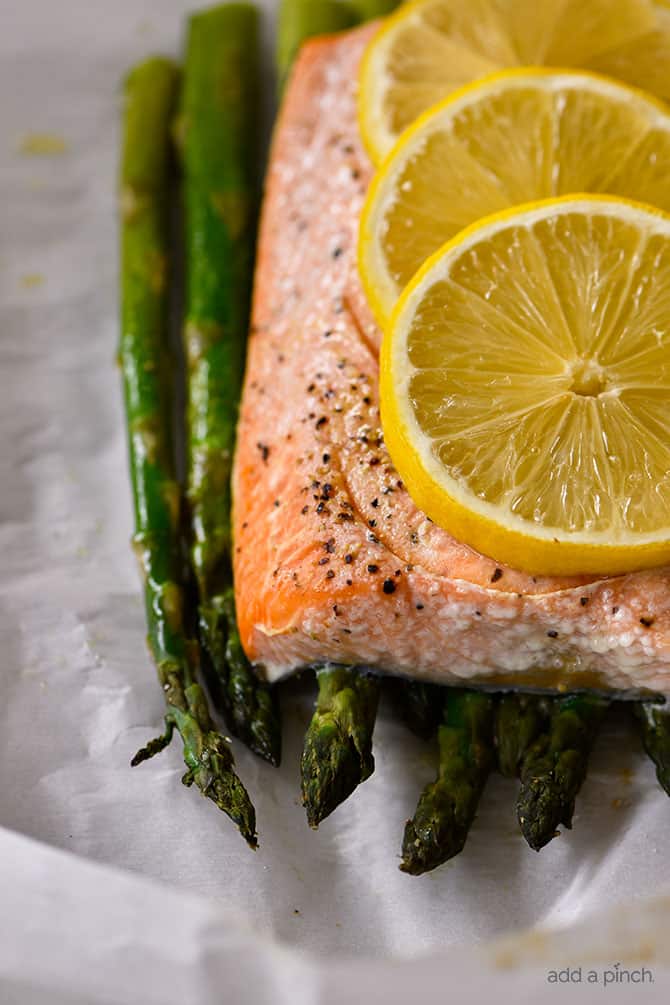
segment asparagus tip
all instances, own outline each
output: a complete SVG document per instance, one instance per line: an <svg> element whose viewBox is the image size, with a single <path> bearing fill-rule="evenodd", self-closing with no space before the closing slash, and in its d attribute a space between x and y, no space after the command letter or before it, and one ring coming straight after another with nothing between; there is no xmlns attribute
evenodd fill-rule
<svg viewBox="0 0 670 1005"><path fill-rule="evenodd" d="M657 704L652 702L642 702L635 705L633 711L639 723L643 744L646 752L655 765L657 781L669 796L670 793L670 706Z"/></svg>
<svg viewBox="0 0 670 1005"><path fill-rule="evenodd" d="M561 834L557 825L562 822L565 811L560 791L548 778L536 778L531 780L522 786L517 802L517 817L523 836L530 847L538 852L553 839Z"/></svg>
<svg viewBox="0 0 670 1005"><path fill-rule="evenodd" d="M196 754L191 750L186 752L188 769L182 777L182 783L187 787L196 786L204 796L210 799L235 823L246 842L254 850L258 847L254 807L244 786L233 769L232 755L224 738L212 730L202 737L202 749ZM168 746L173 736L176 724L172 719L166 718L166 732L152 740L143 748L137 752L131 761L132 768L155 756Z"/></svg>
<svg viewBox="0 0 670 1005"><path fill-rule="evenodd" d="M399 867L402 872L416 876L433 870L460 853L464 848L470 824L465 825L457 819L455 803L439 781L426 787L419 802L414 818L407 821L404 832L402 846L402 860Z"/></svg>
<svg viewBox="0 0 670 1005"><path fill-rule="evenodd" d="M359 674L355 669L343 667L325 667L317 672L319 692L315 711L306 734L301 760L302 798L310 827L316 829L321 822L352 794L356 787L372 775L375 765L372 749L372 737L379 696L379 681L373 677Z"/></svg>
<svg viewBox="0 0 670 1005"><path fill-rule="evenodd" d="M309 826L314 829L354 792L358 785L369 777L374 769L374 759L371 753L366 757L357 748L351 737L344 734L334 725L309 730L301 760L302 798Z"/></svg>
<svg viewBox="0 0 670 1005"><path fill-rule="evenodd" d="M221 609L214 603L200 603L199 628L206 676L229 730L254 753L275 767L280 767L282 742L281 717L276 690L256 677L241 647L236 620L232 585L226 591Z"/></svg>
<svg viewBox="0 0 670 1005"><path fill-rule="evenodd" d="M237 826L243 838L252 849L257 848L256 820L254 807L244 786L234 770L232 755L228 746L222 736L211 730L204 738L203 747L197 760L182 779L186 785L196 784L203 795L213 801Z"/></svg>

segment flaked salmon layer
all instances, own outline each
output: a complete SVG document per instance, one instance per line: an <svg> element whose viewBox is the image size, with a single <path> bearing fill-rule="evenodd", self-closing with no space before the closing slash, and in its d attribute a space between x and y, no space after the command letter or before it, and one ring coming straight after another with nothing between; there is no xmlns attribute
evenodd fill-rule
<svg viewBox="0 0 670 1005"><path fill-rule="evenodd" d="M357 225L371 172L356 126L355 95L358 64L371 28L307 44L296 65L275 134L262 217L252 327L234 476L235 573L238 617L243 647L261 674L274 681L306 665L326 661L361 665L419 678L503 687L591 688L670 693L670 568L650 570L610 579L537 577L499 565L452 538L416 508L389 460L380 426L378 392L378 352L381 338L362 293L356 266Z"/></svg>

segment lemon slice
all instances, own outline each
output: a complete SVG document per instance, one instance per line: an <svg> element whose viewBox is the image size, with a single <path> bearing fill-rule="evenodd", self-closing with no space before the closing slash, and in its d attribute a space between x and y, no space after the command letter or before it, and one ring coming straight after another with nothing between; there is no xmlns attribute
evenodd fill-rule
<svg viewBox="0 0 670 1005"><path fill-rule="evenodd" d="M424 114L401 138L372 183L360 222L359 265L365 289L379 323L383 328L402 289L427 258L459 230L486 215L520 203L576 192L610 192L670 209L670 111L653 97L610 79L585 72L520 69L504 71L467 86Z"/></svg>
<svg viewBox="0 0 670 1005"><path fill-rule="evenodd" d="M616 76L665 98L670 98L670 11L650 0L421 0L401 7L372 39L361 64L359 119L363 140L375 164L389 152L400 133L430 106L472 80L508 67L530 65L580 67Z"/></svg>
<svg viewBox="0 0 670 1005"><path fill-rule="evenodd" d="M612 197L582 195L530 204L494 215L462 232L425 263L400 298L383 342L380 383L383 430L391 457L415 502L429 517L459 539L500 562L538 574L619 573L670 561L670 216L647 206Z"/></svg>

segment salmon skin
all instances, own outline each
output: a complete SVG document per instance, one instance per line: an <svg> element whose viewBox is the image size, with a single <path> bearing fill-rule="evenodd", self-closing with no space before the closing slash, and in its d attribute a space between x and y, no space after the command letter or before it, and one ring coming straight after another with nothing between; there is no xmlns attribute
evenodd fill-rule
<svg viewBox="0 0 670 1005"><path fill-rule="evenodd" d="M413 503L389 460L380 426L378 391L378 353L381 335L370 314L356 273L357 224L371 172L356 126L355 95L358 65L371 28L309 42L296 63L275 134L263 208L252 325L234 476L235 575L238 617L243 647L260 673L272 682L306 665L327 661L376 668L383 672L450 683L508 688L670 693L670 568L661 568L613 578L536 578L483 557L433 524Z"/></svg>

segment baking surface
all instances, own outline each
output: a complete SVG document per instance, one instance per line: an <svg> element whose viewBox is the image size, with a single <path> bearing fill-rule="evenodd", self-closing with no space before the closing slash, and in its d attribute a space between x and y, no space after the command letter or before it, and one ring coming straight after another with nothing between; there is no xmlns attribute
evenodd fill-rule
<svg viewBox="0 0 670 1005"><path fill-rule="evenodd" d="M493 776L464 854L437 872L415 880L397 871L402 827L434 769L433 750L413 739L384 705L375 738L376 774L314 834L307 827L299 801L298 758L314 692L308 682L289 684L284 692L286 754L278 772L235 745L239 770L257 806L261 848L254 856L216 808L181 785L183 769L178 743L151 762L131 772L129 758L161 726L162 698L146 651L139 579L130 548L131 516L119 376L114 365L117 337L115 184L120 76L131 63L152 51L176 51L184 0L41 0L24 0L4 12L0 45L0 350L0 622L0 825L86 859L168 884L175 892L209 898L195 914L215 958L222 928L207 929L203 917L229 908L252 931L324 957L411 957L485 939L531 925L566 926L598 910L660 893L670 880L669 803L630 729L615 717L599 741L571 832L537 855L524 845L514 822L514 784ZM11 961L0 937L0 980L23 958L30 974L42 975L49 935L60 928L59 905L84 896L98 874L87 864L68 857L62 878L52 853L2 832L6 852L0 930L13 932ZM153 931L159 907L174 909L174 898L148 897L144 920L140 887L132 902L136 930ZM89 897L91 940L123 931L99 926L106 903ZM289 959L277 951L263 956L265 989ZM152 946L150 959L159 961L171 944L167 926L161 948ZM305 1003L318 1001L316 980L303 986ZM118 895L137 880L131 875L111 887ZM444 994L445 976L434 967L435 988ZM122 942L98 946L101 956L124 947ZM185 953L172 955L185 969L196 962ZM133 1001L120 993L100 1001ZM61 971L58 987L74 987ZM5 997L21 1005L39 998ZM93 967L96 945L84 957Z"/></svg>

